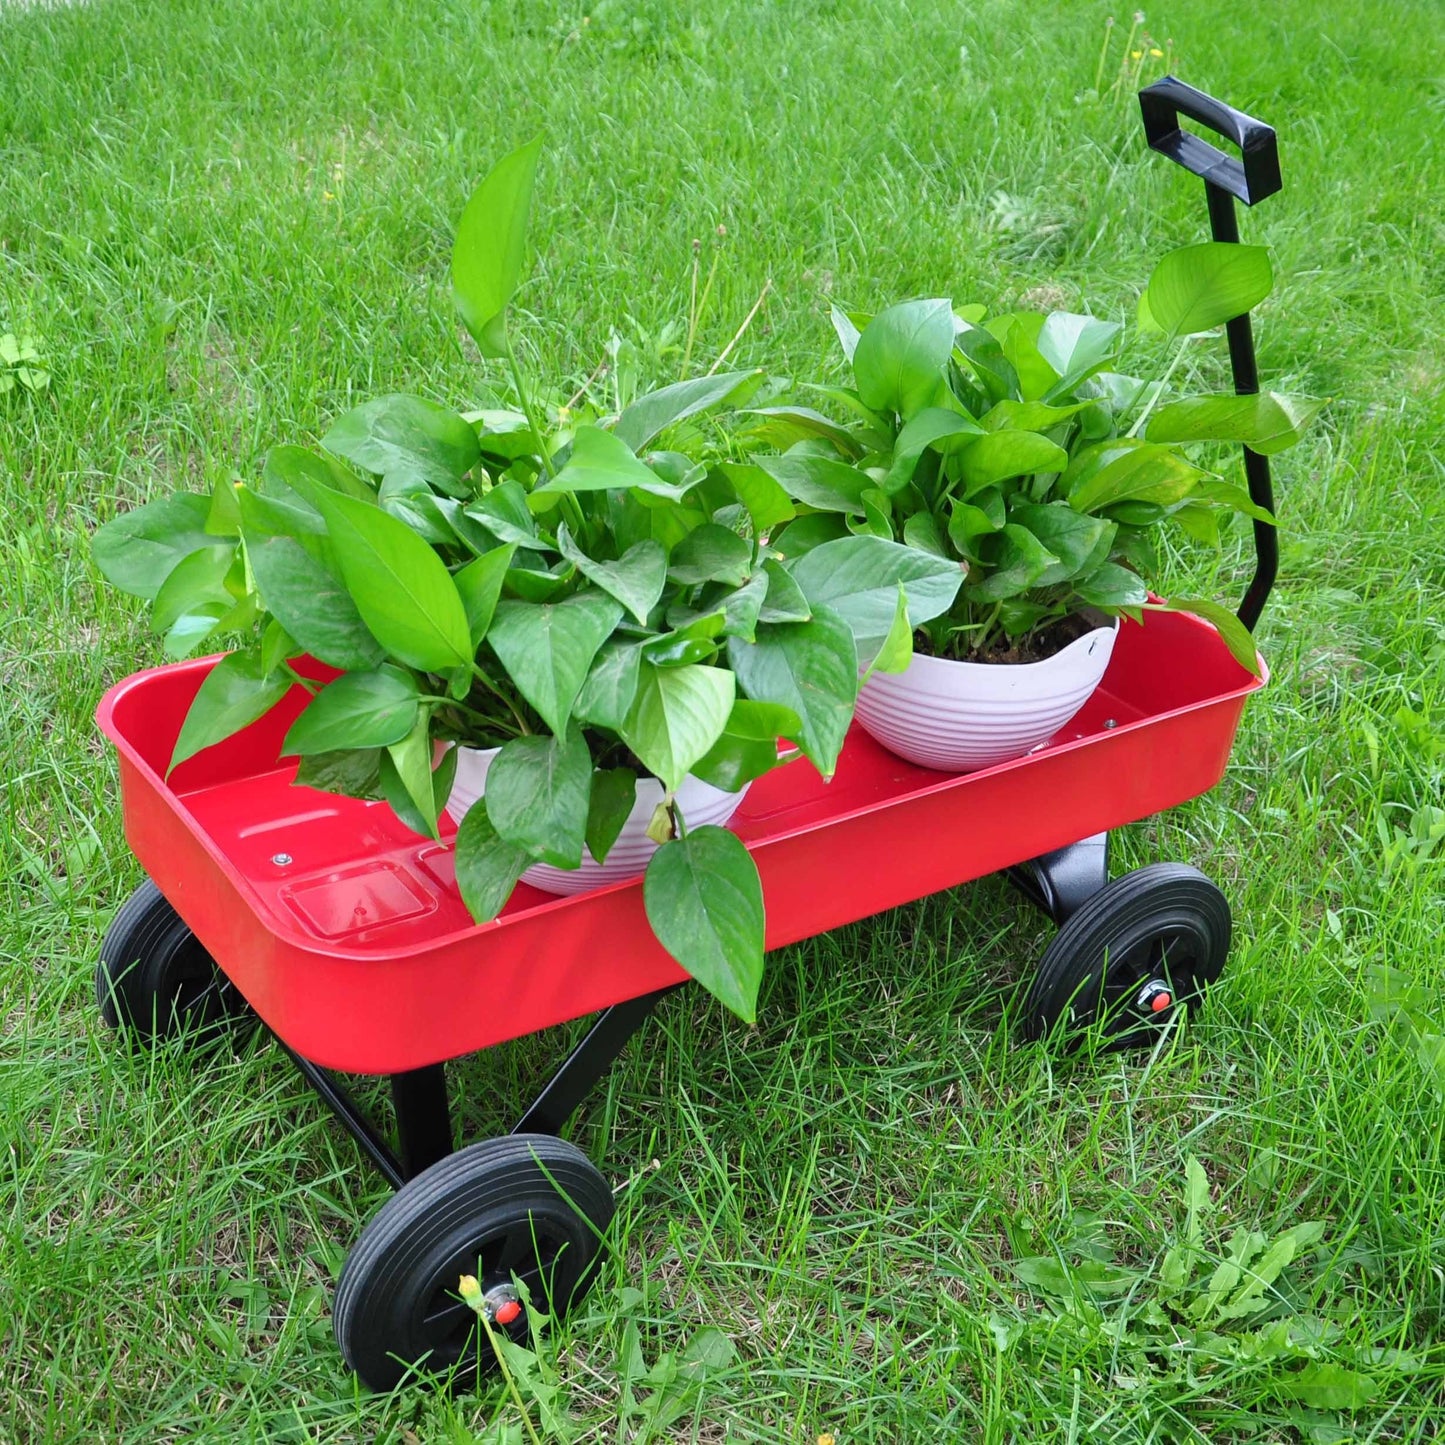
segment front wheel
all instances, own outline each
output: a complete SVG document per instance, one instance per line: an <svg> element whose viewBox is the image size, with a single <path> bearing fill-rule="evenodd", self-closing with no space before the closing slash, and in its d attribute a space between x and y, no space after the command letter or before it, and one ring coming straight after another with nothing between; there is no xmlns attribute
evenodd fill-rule
<svg viewBox="0 0 1445 1445"><path fill-rule="evenodd" d="M602 1237L614 1213L613 1195L604 1177L576 1147L549 1135L515 1135L469 1145L421 1172L398 1191L367 1224L346 1262L336 1291L333 1318L336 1341L349 1366L373 1390L388 1392L410 1376L448 1376L455 1386L496 1363L474 1310L459 1297L459 1281L464 1274L477 1278L492 1328L524 1344L528 1326L515 1281L521 1282L537 1307L559 1318L587 1292L597 1263Z"/></svg>
<svg viewBox="0 0 1445 1445"><path fill-rule="evenodd" d="M1022 1031L1031 1041L1053 1036L1074 1047L1093 1035L1110 1049L1148 1048L1183 1003L1198 1009L1208 988L1221 976L1230 946L1232 926L1229 905L1222 892L1201 871L1184 864L1162 863L1142 867L1105 885L1072 914L1046 950L1026 999Z"/></svg>
<svg viewBox="0 0 1445 1445"><path fill-rule="evenodd" d="M248 1005L154 883L147 879L120 908L102 940L95 980L98 1006L103 1021L143 1045L182 1035L194 1038L211 1037L248 1012Z"/></svg>

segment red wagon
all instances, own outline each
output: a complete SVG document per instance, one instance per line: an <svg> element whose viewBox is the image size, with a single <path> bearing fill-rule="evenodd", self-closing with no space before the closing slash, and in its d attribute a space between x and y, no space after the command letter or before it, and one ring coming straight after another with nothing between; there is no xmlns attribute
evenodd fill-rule
<svg viewBox="0 0 1445 1445"><path fill-rule="evenodd" d="M106 692L96 716L118 753L126 838L150 878L122 907L104 941L97 981L103 1015L144 1040L181 1031L204 1032L241 1013L259 1016L397 1192L362 1230L338 1284L333 1321L343 1355L370 1386L388 1389L415 1367L463 1374L477 1363L474 1310L454 1294L460 1274L476 1275L496 1327L524 1333L515 1280L558 1313L585 1289L614 1206L605 1177L558 1133L661 996L686 980L645 924L641 878L564 899L520 885L496 921L474 925L454 883L451 838L423 840L385 806L297 787L280 741L308 698L299 686L258 723L164 775L184 715L214 658L137 673ZM1222 777L1246 698L1264 682L1239 666L1210 625L1183 613L1150 613L1145 624L1124 623L1102 686L1065 730L1029 756L962 777L903 762L855 727L831 784L797 764L758 780L732 823L759 865L772 949L1002 869L1059 924L1023 1005L1023 1032L1034 1038L1064 1018L1105 1027L1116 1044L1144 1043L1220 975L1230 944L1230 912L1222 893L1197 869L1161 862L1108 881L1107 831L1201 795ZM1216 239L1237 239L1231 194L1251 203L1279 186L1272 130L1169 80L1142 94L1150 143L1206 178ZM479 1049L594 1012L599 1019L506 1136L454 1149L444 1063ZM329 1071L390 1075L399 1141L394 1151ZM1239 615L1252 628L1275 577L1274 531L1256 523L1257 571ZM1255 389L1248 317L1229 325L1237 389ZM1180 111L1241 145L1243 165L1178 129ZM1267 460L1245 453L1253 501L1272 507Z"/></svg>

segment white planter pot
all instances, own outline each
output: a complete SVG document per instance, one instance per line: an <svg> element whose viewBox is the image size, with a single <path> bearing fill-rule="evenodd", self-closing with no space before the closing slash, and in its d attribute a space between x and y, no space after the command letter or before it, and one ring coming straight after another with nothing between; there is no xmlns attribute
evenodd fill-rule
<svg viewBox="0 0 1445 1445"><path fill-rule="evenodd" d="M664 792L661 782L651 777L640 777L636 787L636 802L604 863L598 864L585 847L580 868L567 871L544 863L533 864L522 876L522 881L541 890L561 895L574 895L642 874L659 845L645 833ZM676 800L688 829L709 824L725 825L746 796L750 784L735 793L724 792L689 774L676 792ZM445 811L459 824L472 805L484 794L487 772L500 749L479 750L462 747L458 749L457 772Z"/></svg>
<svg viewBox="0 0 1445 1445"><path fill-rule="evenodd" d="M1021 756L1049 740L1081 709L1105 673L1118 631L1118 619L1109 620L1043 661L1031 663L968 663L915 654L907 670L897 675L875 673L861 689L855 716L866 731L889 750L916 764L945 771L968 772Z"/></svg>

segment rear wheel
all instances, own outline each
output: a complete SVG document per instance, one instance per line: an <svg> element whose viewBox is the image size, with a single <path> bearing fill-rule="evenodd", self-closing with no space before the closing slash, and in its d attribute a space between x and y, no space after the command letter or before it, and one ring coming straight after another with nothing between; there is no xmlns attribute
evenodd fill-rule
<svg viewBox="0 0 1445 1445"><path fill-rule="evenodd" d="M575 1146L548 1135L515 1135L469 1145L426 1169L401 1188L370 1221L348 1257L337 1288L332 1318L337 1344L350 1367L375 1391L389 1391L413 1375L447 1376L460 1385L496 1363L474 1310L459 1298L459 1281L466 1274L477 1279L493 1330L525 1343L528 1326L515 1281L522 1282L535 1305L559 1318L587 1292L615 1205L606 1179Z"/></svg>
<svg viewBox="0 0 1445 1445"><path fill-rule="evenodd" d="M1107 884L1074 911L1046 950L1026 999L1022 1029L1028 1039L1055 1037L1076 1046L1092 1034L1110 1049L1150 1047L1183 1004L1197 1009L1223 970L1230 945L1232 925L1229 904L1220 890L1200 871L1186 864L1162 863L1142 867Z"/></svg>
<svg viewBox="0 0 1445 1445"><path fill-rule="evenodd" d="M105 934L96 971L97 1000L103 1021L143 1044L184 1034L196 1038L213 1036L248 1011L247 1004L153 882L146 880L122 906Z"/></svg>

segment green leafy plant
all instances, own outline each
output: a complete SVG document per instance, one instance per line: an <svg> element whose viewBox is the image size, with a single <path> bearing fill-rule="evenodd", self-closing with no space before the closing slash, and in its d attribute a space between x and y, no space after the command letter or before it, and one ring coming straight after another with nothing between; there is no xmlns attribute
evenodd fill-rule
<svg viewBox="0 0 1445 1445"><path fill-rule="evenodd" d="M1157 265L1139 304L1139 329L1161 335L1174 351L1161 378L1150 381L1115 371L1122 324L1067 312L1009 312L989 317L980 305L957 308L946 298L908 301L869 317L834 311L834 324L853 373L854 387L815 387L812 391L848 414L844 424L806 406L768 408L759 434L786 450L754 459L799 505L799 515L776 539L785 556L817 555L790 565L809 599L846 537L901 541L917 558L954 563L968 574L953 603L924 626L925 644L934 655L980 660L1051 648L1049 630L1084 610L1136 618L1151 606L1194 611L1214 624L1243 665L1258 670L1250 635L1226 608L1207 600L1152 601L1147 583L1157 572L1156 537L1167 526L1189 539L1218 545L1221 513L1273 521L1241 488L1186 456L1191 443L1243 443L1269 455L1295 443L1322 404L1276 394L1172 396L1170 385L1194 337L1248 310L1269 292L1273 278L1263 248L1211 242L1170 252ZM858 636L864 653L878 638Z"/></svg>
<svg viewBox="0 0 1445 1445"><path fill-rule="evenodd" d="M298 685L313 695L282 746L299 760L298 783L386 802L415 832L436 837L457 766L457 747L499 748L482 798L461 820L454 853L460 894L479 922L495 917L533 861L576 870L586 852L603 862L634 806L639 775L654 775L665 791L648 833L661 844L645 874L644 902L655 935L677 961L743 1019L754 1018L766 927L758 870L740 839L717 825L690 828L674 796L689 773L733 793L799 752L830 777L848 728L860 679L852 612L896 614L902 578L919 579L909 605L917 622L942 598L935 574L960 572L878 538L849 539L870 554L860 573L810 601L767 540L797 513L783 486L763 469L735 461L715 410L748 398L762 382L755 371L702 375L636 397L615 415L590 402L549 412L532 392L509 335L508 306L519 281L538 145L507 155L477 189L462 215L451 265L459 312L483 354L506 361L517 405L462 413L409 394L377 397L335 421L316 452L290 445L272 447L258 481L219 484L210 497L177 493L115 518L95 534L94 558L112 583L147 600L169 656L181 657L219 635L242 641L205 676L171 756L173 767L254 722Z"/></svg>
<svg viewBox="0 0 1445 1445"><path fill-rule="evenodd" d="M0 396L18 388L34 395L48 387L51 377L39 350L39 340L34 336L0 332Z"/></svg>
<svg viewBox="0 0 1445 1445"><path fill-rule="evenodd" d="M524 1345L493 1324L478 1281L472 1276L460 1277L458 1295L475 1311L484 1331L477 1348L494 1354L516 1417L496 1416L482 1440L500 1445L519 1445L523 1442L567 1442L596 1438L591 1424L578 1419L568 1407L566 1383L559 1368L551 1332L553 1317L536 1308L524 1280L513 1283L527 1318L530 1344ZM694 1332L680 1351L663 1351L649 1367L636 1320L628 1317L623 1325L617 1369L619 1390L617 1409L618 1436L640 1444L665 1437L670 1428L696 1412L710 1382L735 1361L736 1351L731 1341L716 1327L704 1327ZM618 1301L622 1313L629 1316L643 1296L635 1289L625 1288Z"/></svg>
<svg viewBox="0 0 1445 1445"><path fill-rule="evenodd" d="M1040 1310L1009 1318L995 1312L987 1323L998 1353L1025 1352L1043 1366L1066 1357L1074 1368L1095 1371L1110 1390L1126 1389L1140 1426L1155 1424L1172 1439L1181 1412L1191 1422L1259 1428L1281 1413L1308 1438L1338 1439L1339 1414L1364 1406L1379 1393L1383 1381L1424 1368L1420 1356L1388 1345L1362 1346L1339 1325L1312 1312L1313 1299L1335 1265L1335 1251L1325 1247L1326 1224L1312 1220L1272 1232L1243 1223L1221 1236L1207 1175L1197 1159L1188 1159L1183 1184L1184 1226L1160 1242L1153 1262L1135 1264L1118 1259L1100 1218L1078 1213L1042 1253L1038 1228L1028 1221L1015 1221L1016 1279L1034 1298ZM1227 1402L1226 1418L1212 1418L1213 1402Z"/></svg>

